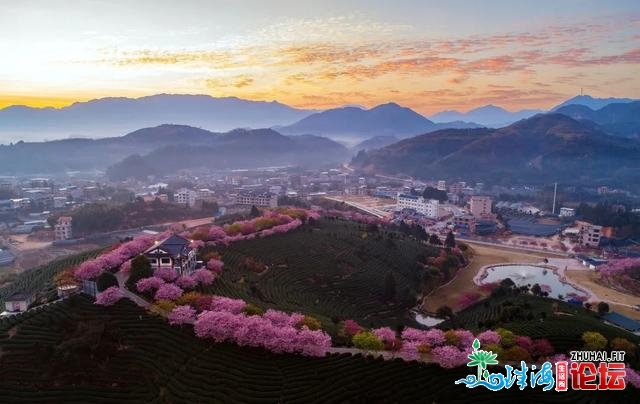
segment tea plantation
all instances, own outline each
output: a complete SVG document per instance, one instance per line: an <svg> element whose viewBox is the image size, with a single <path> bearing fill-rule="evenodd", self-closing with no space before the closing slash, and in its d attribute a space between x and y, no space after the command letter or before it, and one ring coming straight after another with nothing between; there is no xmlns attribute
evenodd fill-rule
<svg viewBox="0 0 640 404"><path fill-rule="evenodd" d="M0 320L0 401L4 403L396 403L481 403L514 402L614 403L639 402L638 390L630 389L620 392L587 392L569 391L564 393L544 392L539 388L522 391L515 388L495 393L485 389L470 390L453 382L469 373L467 369L445 370L435 366L397 361L385 362L359 356L336 355L318 358L270 354L258 349L247 349L225 344L216 344L196 338L191 329L171 327L162 319L151 317L128 300L123 300L109 308L93 305L90 298L75 296L68 300L20 315Z"/></svg>
<svg viewBox="0 0 640 404"><path fill-rule="evenodd" d="M264 308L275 307L287 311L298 311L318 317L326 326L334 319L352 318L364 325L371 326L406 324L415 325L409 316L407 308L412 306L421 290L421 272L418 267L427 257L438 255L439 249L427 246L419 241L396 232L384 230L372 231L364 225L349 221L322 219L313 226L306 226L286 234L278 234L264 238L237 242L226 248L217 249L222 255L225 266L224 274L207 290L211 293L241 298ZM395 283L396 297L388 302L384 300L385 278L391 270ZM243 267L242 262L248 257L256 259L268 266L266 271L259 274Z"/></svg>

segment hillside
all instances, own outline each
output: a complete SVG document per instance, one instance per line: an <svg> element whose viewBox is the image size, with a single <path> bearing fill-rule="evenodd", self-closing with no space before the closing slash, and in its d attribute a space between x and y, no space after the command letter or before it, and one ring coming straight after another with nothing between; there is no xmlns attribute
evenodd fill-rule
<svg viewBox="0 0 640 404"><path fill-rule="evenodd" d="M587 120L595 122L607 133L616 136L640 138L640 101L623 103L612 103L595 110L587 106L581 105L568 105L557 109L556 112L566 115L578 120Z"/></svg>
<svg viewBox="0 0 640 404"><path fill-rule="evenodd" d="M352 162L353 167L370 172L380 172L390 174L404 174L422 178L440 178L476 180L491 183L537 183L559 181L567 183L594 183L603 182L628 185L637 184L640 177L640 142L633 140L608 136L590 122L579 122L559 113L535 116L498 130L448 130L420 136L391 145L381 149L359 154Z"/></svg>
<svg viewBox="0 0 640 404"><path fill-rule="evenodd" d="M0 320L0 348L4 354L0 358L0 390L4 403L69 402L117 403L167 403L190 402L261 403L394 402L468 402L469 390L453 382L469 374L467 367L447 370L434 365L376 360L346 354L315 358L270 353L254 348L241 348L227 344L216 344L196 338L188 325L183 328L171 327L163 320L149 315L129 301L124 300L109 308L93 305L88 298L77 296L68 301L23 315ZM620 392L606 391L590 392L571 390L559 393L527 388L526 397L537 402L578 403L611 403L634 402L638 401L638 390L630 388ZM473 400L478 403L511 402L522 398L524 392L514 388L497 392L486 389L474 389Z"/></svg>
<svg viewBox="0 0 640 404"><path fill-rule="evenodd" d="M80 137L104 137L113 136L140 128L160 125L166 123L185 124L217 131L226 131L241 127L249 127L256 128L287 124L298 120L316 111L295 109L277 102L250 101L232 97L216 98L206 95L159 94L140 98L105 98L75 103L65 108L35 108L16 106L0 109L0 144L19 141L68 138L69 136Z"/></svg>
<svg viewBox="0 0 640 404"><path fill-rule="evenodd" d="M439 250L388 229L368 232L364 225L340 220L321 219L313 228L297 230L289 233L235 243L220 251L226 269L222 276L210 288L210 292L244 299L261 307L272 307L290 311L299 310L317 317L330 329L336 327L332 319L354 319L364 324L383 325L415 324L408 314L408 308L414 304L416 297L422 290L418 264L429 256L436 256ZM383 296L385 277L391 271L395 280L397 295L396 301L391 303L385 302ZM257 274L244 268L241 264L246 258L254 258L270 267L264 274Z"/></svg>
<svg viewBox="0 0 640 404"><path fill-rule="evenodd" d="M103 170L125 159L130 168L134 166L130 160L138 160L140 172L152 174L157 167L152 164L147 167L140 165L139 157L130 157L135 155L142 156L152 153L156 156L163 156L168 167L173 169L182 168L181 164L186 163L195 165L197 162L190 159L188 153L193 152L202 158L200 167L235 168L246 166L307 163L311 164L322 163L322 158L331 157L329 161L342 162L349 158L349 151L339 144L327 139L310 136L290 138L268 129L258 130L236 130L226 133L216 133L184 125L161 125L156 127L140 129L123 136L98 139L69 139L46 142L20 142L10 145L0 145L0 171L8 175L44 173L58 173L70 170ZM212 159L213 154L229 152L224 159Z"/></svg>
<svg viewBox="0 0 640 404"><path fill-rule="evenodd" d="M268 167L289 165L318 166L340 163L348 160L350 153L345 147L329 139L310 135L291 137L284 136L270 129L248 130L238 129L215 137L211 142L207 139L194 141L184 140L157 148L142 157L137 153L107 167L107 176L116 180L131 177L144 177L148 175L163 175L182 169L220 169Z"/></svg>

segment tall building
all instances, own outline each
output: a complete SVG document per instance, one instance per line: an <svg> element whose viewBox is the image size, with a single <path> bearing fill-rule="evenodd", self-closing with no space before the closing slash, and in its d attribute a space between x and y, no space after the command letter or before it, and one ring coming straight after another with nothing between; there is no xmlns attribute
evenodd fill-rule
<svg viewBox="0 0 640 404"><path fill-rule="evenodd" d="M438 219L440 216L440 204L438 200L426 200L421 196L417 196L408 194L398 193L397 198L396 210L410 209L424 215L429 218Z"/></svg>
<svg viewBox="0 0 640 404"><path fill-rule="evenodd" d="M575 221L578 228L578 239L579 243L583 246L590 247L596 247L599 245L602 234L603 227L598 225L583 221Z"/></svg>
<svg viewBox="0 0 640 404"><path fill-rule="evenodd" d="M60 216L54 228L55 240L68 240L72 238L72 217L66 216Z"/></svg>
<svg viewBox="0 0 640 404"><path fill-rule="evenodd" d="M439 190L446 191L447 189L446 181L444 180L439 180L437 184L437 189Z"/></svg>
<svg viewBox="0 0 640 404"><path fill-rule="evenodd" d="M462 193L464 187L462 182L457 182L450 185L449 186L449 193L456 195Z"/></svg>
<svg viewBox="0 0 640 404"><path fill-rule="evenodd" d="M174 201L178 204L185 205L191 207L195 206L197 198L197 194L196 191L184 188L180 188L174 195Z"/></svg>
<svg viewBox="0 0 640 404"><path fill-rule="evenodd" d="M261 193L253 192L241 192L236 196L235 200L235 204L240 205L272 207L278 207L278 195L268 192Z"/></svg>
<svg viewBox="0 0 640 404"><path fill-rule="evenodd" d="M491 216L492 206L492 202L490 197L484 196L475 195L470 197L470 212L474 217L479 218Z"/></svg>

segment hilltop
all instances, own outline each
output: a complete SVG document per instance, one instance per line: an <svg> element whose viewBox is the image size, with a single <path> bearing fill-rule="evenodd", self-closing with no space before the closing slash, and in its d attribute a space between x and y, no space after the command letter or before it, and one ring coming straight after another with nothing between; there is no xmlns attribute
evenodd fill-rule
<svg viewBox="0 0 640 404"><path fill-rule="evenodd" d="M447 130L419 136L399 142L377 150L361 153L353 159L352 166L365 171L408 175L420 178L463 178L494 183L538 183L547 181L563 181L569 183L608 181L612 183L637 183L640 175L640 141L609 136L596 125L588 121L580 122L561 114L545 114L526 119L501 129Z"/></svg>

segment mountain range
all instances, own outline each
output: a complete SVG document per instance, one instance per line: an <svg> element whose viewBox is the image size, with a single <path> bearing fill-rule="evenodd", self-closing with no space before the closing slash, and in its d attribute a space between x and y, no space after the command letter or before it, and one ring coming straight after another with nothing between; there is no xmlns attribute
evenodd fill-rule
<svg viewBox="0 0 640 404"><path fill-rule="evenodd" d="M594 122L600 126L606 133L616 136L640 138L640 101L631 101L633 102L608 104L601 108L596 110L584 105L575 104L563 106L554 111L566 115L578 120Z"/></svg>
<svg viewBox="0 0 640 404"><path fill-rule="evenodd" d="M206 95L161 94L140 98L105 98L84 102L78 102L64 108L34 108L22 106L12 106L0 110L0 143L49 139L114 137L144 127L153 127L163 124L182 124L219 132L227 131L237 128L261 128L270 127L285 135L296 135L309 134L329 137L352 145L370 138L380 136L392 136L403 138L447 128L501 127L545 111L539 110L525 110L510 112L495 105L488 105L463 113L455 111L444 111L434 115L430 119L410 109L394 103L383 104L367 109L357 106L350 106L322 111L293 108L277 102L250 101L233 97L217 98ZM613 103L631 103L631 99L612 98L600 99L587 96L577 96L558 105L554 110L559 110L570 105L584 105L596 110ZM627 128L624 133L633 132L632 128Z"/></svg>
<svg viewBox="0 0 640 404"><path fill-rule="evenodd" d="M395 175L406 175L419 178L482 181L495 184L538 183L555 182L594 184L598 183L635 185L640 183L640 141L607 135L599 126L589 121L578 121L559 113L537 115L500 129L487 128L460 130L452 129L439 131L404 140L379 149L359 153L352 161L351 167L365 172Z"/></svg>
<svg viewBox="0 0 640 404"><path fill-rule="evenodd" d="M476 123L456 122L449 122L437 124L412 110L394 103L386 103L367 110L357 107L348 107L338 108L312 114L291 125L277 128L280 132L291 135L310 134L330 137L334 139L348 143L378 136L394 136L400 138L404 138L445 128L470 128L479 127Z"/></svg>
<svg viewBox="0 0 640 404"><path fill-rule="evenodd" d="M0 110L0 143L11 141L55 139L74 137L112 137L141 128L166 124L183 124L218 131L226 131L238 128L263 128L296 121L316 111L296 109L277 102L250 101L233 97L217 98L206 95L192 95L160 94L141 98L105 98L84 102L77 102L67 107L59 108L34 108L22 106L12 106Z"/></svg>
<svg viewBox="0 0 640 404"><path fill-rule="evenodd" d="M519 120L524 119L546 111L533 109L526 109L515 112L510 112L500 107L493 105L487 105L482 107L476 108L464 113L456 111L443 111L429 117L435 122L459 121L472 122L489 127L500 127L505 126Z"/></svg>
<svg viewBox="0 0 640 404"><path fill-rule="evenodd" d="M225 133L216 133L184 125L162 125L157 127L140 129L124 136L98 139L67 139L45 142L20 142L10 145L0 145L0 172L4 174L50 174L81 170L106 170L111 177L116 180L131 176L140 177L173 173L179 169L198 168L228 169L233 168L249 168L280 165L323 166L349 161L351 154L344 146L329 139L310 135L290 137L282 135L271 129L260 129L256 130L238 129Z"/></svg>

